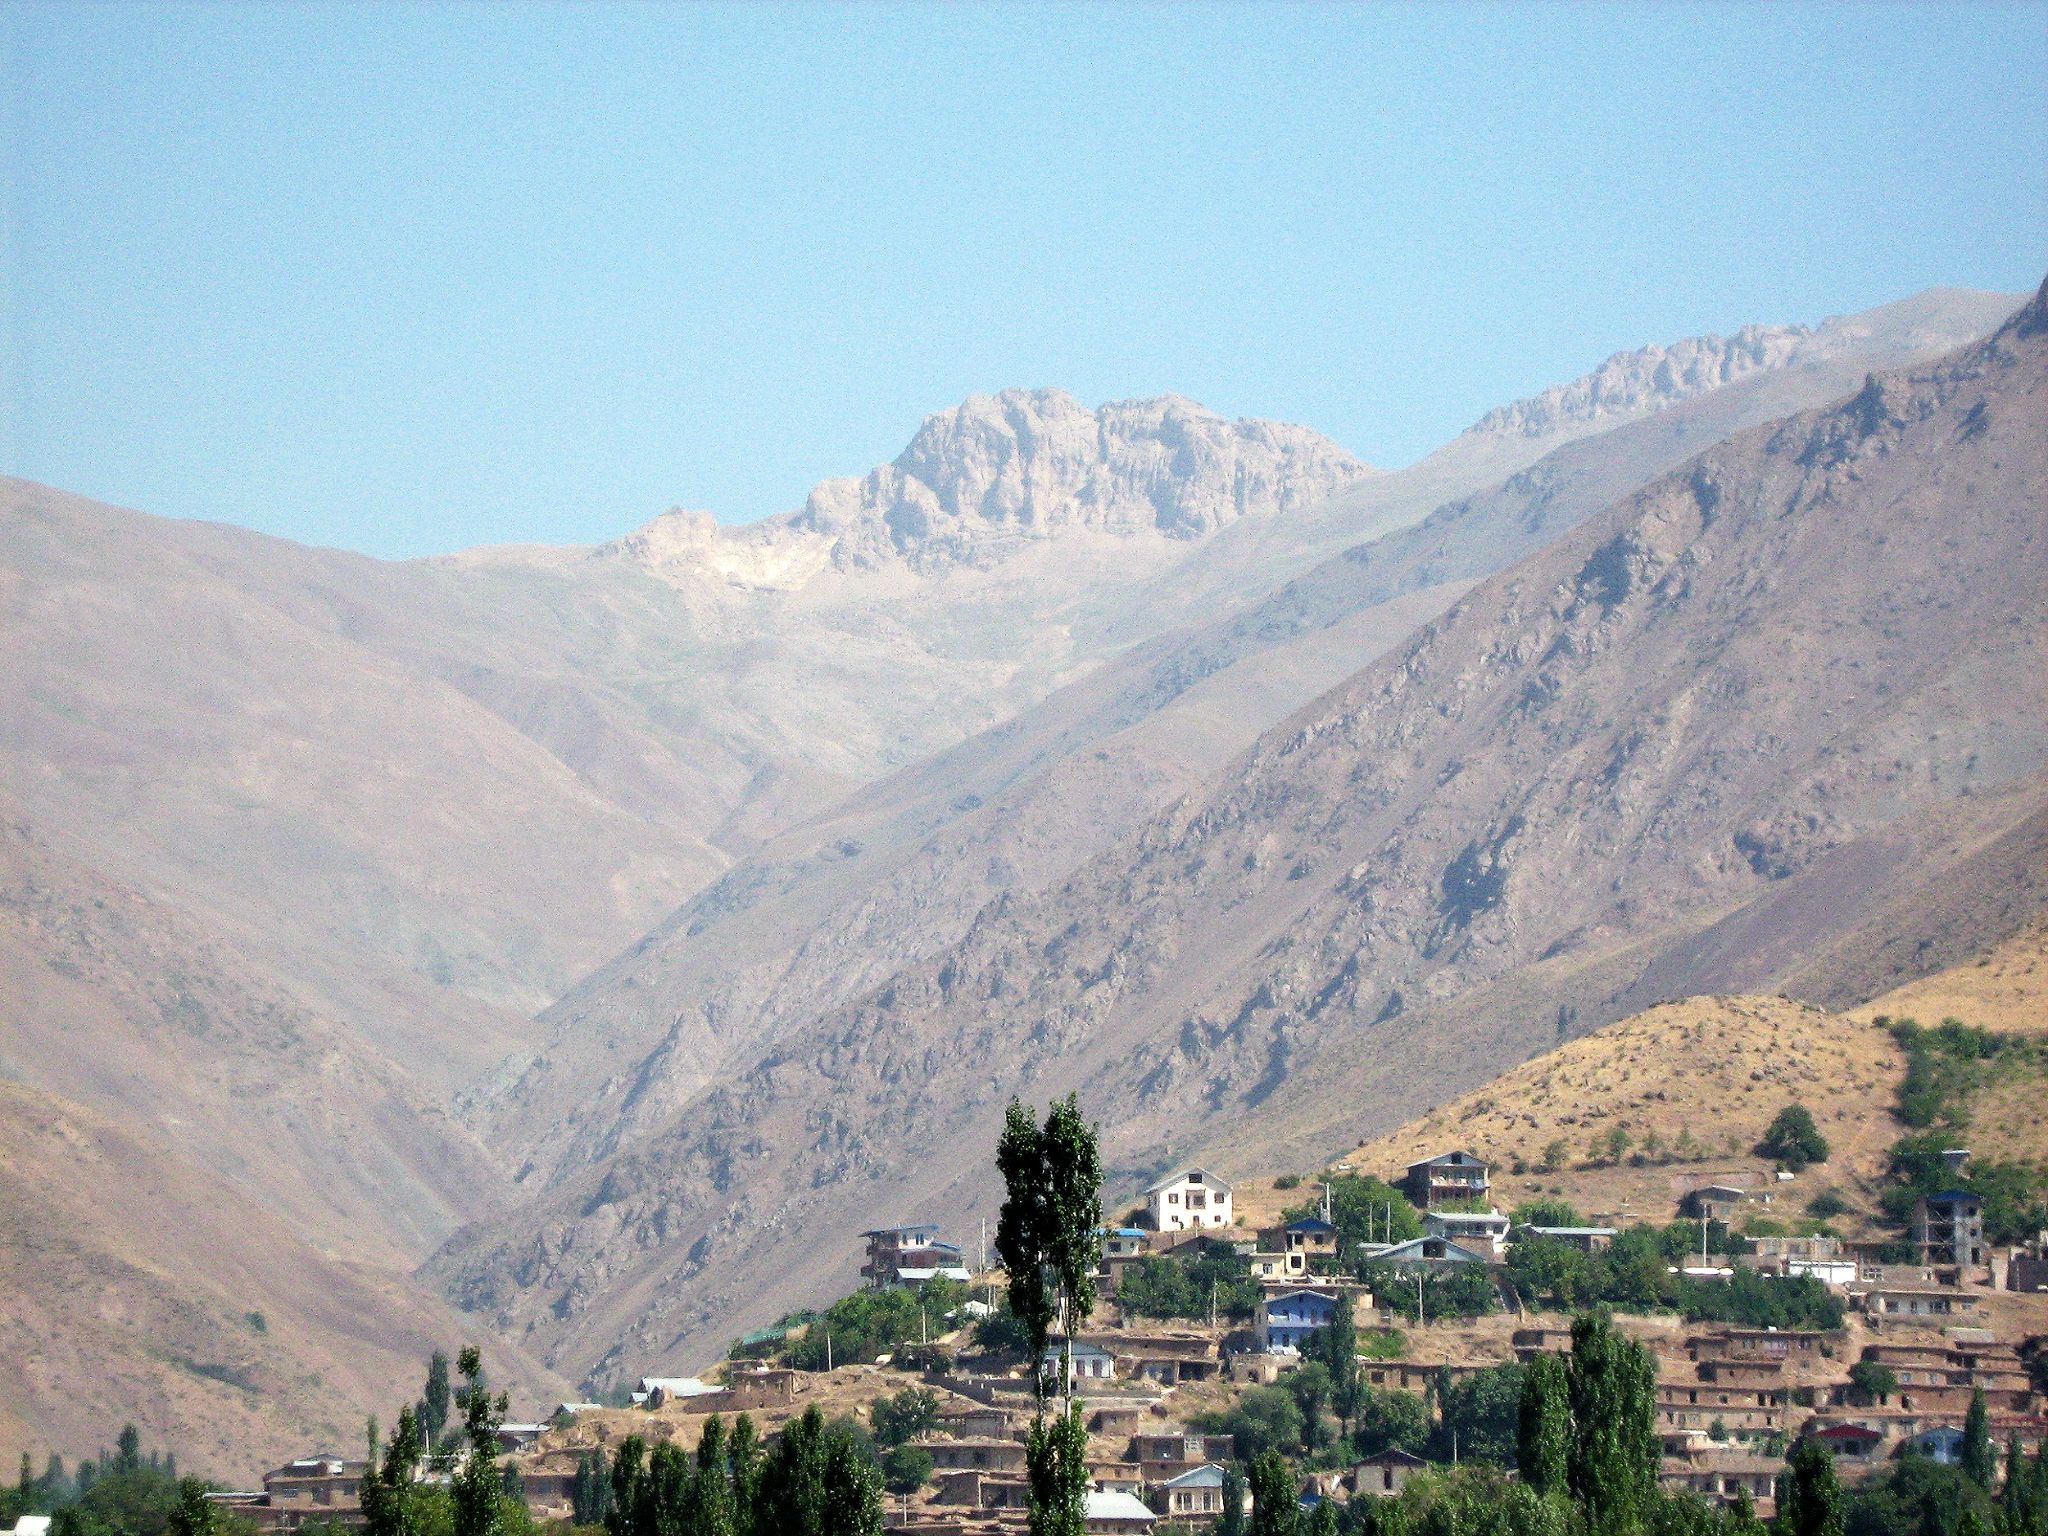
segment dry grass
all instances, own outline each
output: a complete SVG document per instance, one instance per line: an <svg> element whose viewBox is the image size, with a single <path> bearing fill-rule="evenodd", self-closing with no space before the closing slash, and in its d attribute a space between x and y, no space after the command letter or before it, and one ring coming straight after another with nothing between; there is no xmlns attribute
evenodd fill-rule
<svg viewBox="0 0 2048 1536"><path fill-rule="evenodd" d="M1496 1199L1503 1209L1544 1194L1567 1198L1583 1213L1668 1221L1688 1183L1714 1179L1749 1187L1772 1186L1771 1168L1751 1151L1774 1114L1791 1103L1805 1103L1833 1148L1830 1161L1778 1187L1773 1209L1796 1215L1820 1188L1838 1185L1854 1204L1870 1199L1885 1168L1885 1150L1901 1131L1891 1112L1904 1066L1904 1054L1874 1018L1911 1016L1929 1024L1949 1016L1999 1030L2048 1034L2048 922L2038 922L1969 964L1937 973L1840 1015L1778 997L1699 997L1661 1005L1557 1048L1338 1160L1361 1172L1391 1178L1419 1158L1461 1146L1495 1163ZM1977 1101L1973 1139L1980 1154L2034 1158L2048 1156L2037 1078L1999 1082ZM1591 1144L1619 1126L1639 1150L1652 1136L1668 1150L1688 1135L1698 1153L1662 1165L1589 1166ZM1270 1222L1286 1206L1314 1197L1312 1184L1281 1192L1270 1177L1239 1180L1235 1204L1245 1226ZM1560 1141L1569 1153L1560 1168L1539 1174L1545 1149Z"/></svg>

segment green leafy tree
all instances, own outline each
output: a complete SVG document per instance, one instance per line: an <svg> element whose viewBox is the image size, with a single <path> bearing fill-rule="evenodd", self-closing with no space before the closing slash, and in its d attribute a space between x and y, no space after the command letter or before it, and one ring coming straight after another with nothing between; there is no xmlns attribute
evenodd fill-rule
<svg viewBox="0 0 2048 1536"><path fill-rule="evenodd" d="M452 1398L449 1357L443 1351L435 1350L430 1357L424 1392L420 1400L422 1407L420 1418L431 1449L440 1447L449 1421Z"/></svg>
<svg viewBox="0 0 2048 1536"><path fill-rule="evenodd" d="M1244 1506L1247 1487L1246 1481L1237 1464L1233 1462L1224 1467L1221 1493L1223 1508L1214 1530L1214 1536L1248 1536Z"/></svg>
<svg viewBox="0 0 2048 1536"><path fill-rule="evenodd" d="M1346 1174L1329 1180L1330 1221L1336 1229L1339 1254L1353 1255L1361 1243L1404 1242L1423 1235L1422 1218L1403 1193L1378 1178ZM1319 1199L1288 1207L1283 1214L1290 1221L1323 1214Z"/></svg>
<svg viewBox="0 0 2048 1536"><path fill-rule="evenodd" d="M2032 1492L2020 1436L2015 1431L2008 1439L2001 1499L2002 1536L2034 1536L2041 1522L2036 1518L2031 1497Z"/></svg>
<svg viewBox="0 0 2048 1536"><path fill-rule="evenodd" d="M648 1494L645 1441L639 1435L629 1435L621 1443L610 1467L611 1498L604 1522L608 1536L653 1536L654 1526L652 1506Z"/></svg>
<svg viewBox="0 0 2048 1536"><path fill-rule="evenodd" d="M1814 1164L1825 1162L1830 1154L1829 1143L1819 1131L1812 1115L1803 1104L1794 1103L1781 1110L1770 1123L1757 1147L1759 1155L1773 1159L1792 1172L1797 1173Z"/></svg>
<svg viewBox="0 0 2048 1536"><path fill-rule="evenodd" d="M421 1536L425 1526L423 1502L429 1494L417 1478L422 1454L422 1432L414 1406L403 1407L379 1458L375 1420L369 1423L370 1458L359 1492L367 1536Z"/></svg>
<svg viewBox="0 0 2048 1536"><path fill-rule="evenodd" d="M1328 1442L1325 1414L1334 1392L1329 1371L1322 1361L1308 1358L1285 1378L1283 1384L1294 1397L1301 1414L1303 1427L1301 1447L1312 1452Z"/></svg>
<svg viewBox="0 0 2048 1536"><path fill-rule="evenodd" d="M758 1522L759 1493L763 1472L763 1461L757 1429L750 1415L743 1413L737 1419L728 1446L728 1469L736 1536L766 1536L767 1528Z"/></svg>
<svg viewBox="0 0 2048 1536"><path fill-rule="evenodd" d="M497 1471L498 1436L508 1404L505 1395L492 1396L486 1383L479 1349L472 1345L461 1350L457 1367L464 1383L455 1401L463 1416L465 1453L453 1480L454 1536L504 1536L503 1496Z"/></svg>
<svg viewBox="0 0 2048 1536"><path fill-rule="evenodd" d="M1504 1468L1516 1464L1520 1401L1525 1367L1506 1362L1445 1383L1438 1390L1439 1422L1435 1445L1440 1459L1487 1462Z"/></svg>
<svg viewBox="0 0 2048 1536"><path fill-rule="evenodd" d="M1556 1197L1544 1197L1517 1205L1510 1214L1513 1224L1546 1227L1576 1227L1582 1225L1580 1214L1569 1201Z"/></svg>
<svg viewBox="0 0 2048 1536"><path fill-rule="evenodd" d="M1027 1108L1012 1099L996 1156L1007 1194L998 1218L997 1249L1008 1276L1010 1311L1028 1328L1033 1355L1042 1354L1055 1327L1066 1337L1089 1315L1096 1296L1092 1277L1099 1255L1101 1162L1096 1134L1080 1113L1076 1095L1051 1105L1041 1130ZM1062 1372L1062 1391L1070 1387Z"/></svg>
<svg viewBox="0 0 2048 1536"><path fill-rule="evenodd" d="M1239 1458L1248 1461L1267 1451L1290 1453L1302 1445L1306 1431L1298 1401L1286 1387L1277 1384L1250 1387L1224 1412L1207 1420L1207 1427L1233 1435Z"/></svg>
<svg viewBox="0 0 2048 1536"><path fill-rule="evenodd" d="M1959 1463L1966 1477L1981 1490L1989 1491L1993 1487L1996 1475L1996 1455L1989 1431L1988 1406L1984 1389L1974 1388L1965 1418Z"/></svg>
<svg viewBox="0 0 2048 1536"><path fill-rule="evenodd" d="M1089 1483L1087 1464L1087 1434L1080 1404L1072 1403L1048 1421L1043 1412L1033 1419L1026 1445L1029 1536L1083 1536L1085 1529L1085 1498Z"/></svg>
<svg viewBox="0 0 2048 1536"><path fill-rule="evenodd" d="M143 1467L140 1434L136 1426L131 1423L124 1425L117 1438L117 1448L111 1464L111 1470L116 1473L132 1473Z"/></svg>
<svg viewBox="0 0 2048 1536"><path fill-rule="evenodd" d="M1254 1503L1248 1536L1297 1536L1297 1518L1298 1508L1293 1474L1287 1460L1277 1452L1268 1450L1250 1461L1248 1481Z"/></svg>
<svg viewBox="0 0 2048 1536"><path fill-rule="evenodd" d="M575 1525L594 1526L604 1524L611 1507L611 1485L606 1454L602 1446L583 1451L579 1456L572 1489L572 1517Z"/></svg>
<svg viewBox="0 0 2048 1536"><path fill-rule="evenodd" d="M825 1438L824 1491L819 1536L879 1536L884 1528L881 1472L844 1428L837 1428Z"/></svg>
<svg viewBox="0 0 2048 1536"><path fill-rule="evenodd" d="M1898 1377L1891 1368L1877 1361L1859 1360L1851 1366L1848 1375L1849 1384L1854 1391L1868 1401L1875 1401L1896 1393L1899 1389Z"/></svg>
<svg viewBox="0 0 2048 1536"><path fill-rule="evenodd" d="M1565 1494L1569 1489L1568 1466L1572 1434L1568 1373L1563 1357L1546 1353L1537 1355L1525 1370L1518 1407L1517 1462L1523 1481L1539 1494Z"/></svg>
<svg viewBox="0 0 2048 1536"><path fill-rule="evenodd" d="M1633 1530L1654 1499L1659 1448L1655 1428L1655 1369L1647 1349L1615 1332L1606 1315L1582 1315L1573 1326L1573 1347L1567 1367L1567 1390L1572 1412L1573 1437L1567 1472L1572 1493L1584 1509L1593 1536L1616 1536Z"/></svg>
<svg viewBox="0 0 2048 1536"><path fill-rule="evenodd" d="M930 1479L934 1468L934 1460L930 1451L915 1443L902 1443L888 1449L882 1457L881 1466L888 1491L907 1494L914 1491Z"/></svg>
<svg viewBox="0 0 2048 1536"><path fill-rule="evenodd" d="M1429 1426L1426 1404L1418 1394L1398 1389L1368 1390L1353 1435L1354 1447L1360 1456L1371 1456L1389 1448L1419 1454L1427 1447Z"/></svg>
<svg viewBox="0 0 2048 1536"><path fill-rule="evenodd" d="M177 1483L177 1502L171 1512L166 1526L167 1536L216 1536L221 1524L218 1508L207 1497L207 1485L198 1478L183 1478Z"/></svg>
<svg viewBox="0 0 2048 1536"><path fill-rule="evenodd" d="M1809 1437L1799 1440L1788 1458L1788 1466L1779 1483L1779 1529L1787 1536L1846 1536L1843 1499L1831 1452L1819 1441Z"/></svg>
<svg viewBox="0 0 2048 1536"><path fill-rule="evenodd" d="M686 1527L690 1536L734 1536L735 1524L729 1477L725 1428L719 1415L713 1414L706 1419L696 1451L696 1466L690 1485Z"/></svg>
<svg viewBox="0 0 2048 1536"><path fill-rule="evenodd" d="M1329 1322L1310 1336L1303 1350L1306 1361L1321 1364L1329 1379L1328 1404L1339 1420L1341 1432L1348 1438L1363 1398L1365 1383L1358 1361L1358 1334L1352 1308L1348 1300L1340 1300Z"/></svg>
<svg viewBox="0 0 2048 1536"><path fill-rule="evenodd" d="M877 1401L870 1410L870 1418L876 1442L884 1448L896 1447L933 1431L938 1427L940 1403L936 1394L924 1388L907 1387Z"/></svg>
<svg viewBox="0 0 2048 1536"><path fill-rule="evenodd" d="M1038 1408L1027 1445L1030 1529L1035 1536L1080 1536L1087 1485L1086 1434L1072 1399L1073 1379L1065 1360L1066 1346L1096 1300L1092 1275L1100 1256L1102 1170L1097 1135L1082 1115L1075 1094L1050 1105L1042 1128L1021 1102L1011 1100L996 1155L1006 1194L998 1219L997 1248L1008 1276L1010 1310L1028 1329L1035 1363ZM1049 1426L1044 1415L1049 1383L1041 1359L1055 1326L1064 1342L1056 1381L1064 1406L1057 1420Z"/></svg>

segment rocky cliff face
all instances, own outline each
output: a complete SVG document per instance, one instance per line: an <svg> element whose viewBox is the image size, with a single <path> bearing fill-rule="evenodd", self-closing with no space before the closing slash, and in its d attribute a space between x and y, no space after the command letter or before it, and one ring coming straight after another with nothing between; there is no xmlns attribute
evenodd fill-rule
<svg viewBox="0 0 2048 1536"><path fill-rule="evenodd" d="M1083 529L1119 535L1198 539L1241 517L1281 513L1322 500L1373 474L1367 465L1308 428L1257 420L1232 421L1180 397L1109 403L1091 412L1064 391L1009 389L932 415L898 459L863 476L827 480L813 490L800 512L728 532L703 515L678 511L604 550L670 574L709 573L747 587L795 587L826 568L865 569L899 561L921 572L995 563L1022 543Z"/></svg>
<svg viewBox="0 0 2048 1536"><path fill-rule="evenodd" d="M435 1264L451 1295L567 1367L603 1371L712 1353L722 1335L837 1285L817 1257L883 1210L970 1216L989 1198L986 1155L1004 1097L1080 1090L1116 1169L1132 1180L1170 1158L1250 1145L1285 1154L1350 1144L1568 1032L1623 1015L1692 977L1721 990L1806 990L1837 1004L1896 982L1896 928L1978 934L2039 903L2048 742L2038 704L2048 623L2048 458L2037 425L2048 404L2048 352L2037 303L2017 323L1941 364L1876 377L1845 404L1740 434L1476 589L1417 636L1269 733L1227 772L1048 890L991 899L957 942L836 1007L506 1222L461 1235Z"/></svg>
<svg viewBox="0 0 2048 1536"><path fill-rule="evenodd" d="M1662 409L1727 385L1753 372L1788 366L1815 332L1804 326L1749 325L1729 337L1710 335L1687 339L1667 347L1654 345L1612 355L1588 375L1488 413L1469 430L1479 434L1541 436Z"/></svg>

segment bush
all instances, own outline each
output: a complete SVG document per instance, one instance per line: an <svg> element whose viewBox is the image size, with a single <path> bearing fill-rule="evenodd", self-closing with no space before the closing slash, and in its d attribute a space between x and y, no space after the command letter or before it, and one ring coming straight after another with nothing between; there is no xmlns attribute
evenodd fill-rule
<svg viewBox="0 0 2048 1536"><path fill-rule="evenodd" d="M1292 1190L1298 1187L1301 1182L1300 1176L1295 1174L1284 1174L1276 1178L1274 1182L1274 1189L1283 1191Z"/></svg>
<svg viewBox="0 0 2048 1536"><path fill-rule="evenodd" d="M1517 1205L1510 1214L1514 1224L1547 1227L1576 1227L1583 1224L1580 1215L1570 1202L1560 1198L1542 1198Z"/></svg>
<svg viewBox="0 0 2048 1536"><path fill-rule="evenodd" d="M1772 1158L1794 1174L1809 1166L1826 1161L1830 1151L1829 1144L1819 1131L1810 1112L1802 1104L1794 1103L1781 1110L1766 1130L1756 1149L1761 1155Z"/></svg>
<svg viewBox="0 0 2048 1536"><path fill-rule="evenodd" d="M1807 1215L1816 1219L1825 1220L1849 1213L1852 1207L1839 1190L1829 1186L1815 1194L1809 1201L1806 1208Z"/></svg>
<svg viewBox="0 0 2048 1536"><path fill-rule="evenodd" d="M1851 1366L1848 1376L1850 1386L1865 1398L1873 1401L1897 1393L1899 1384L1896 1375L1888 1366L1876 1361L1862 1360Z"/></svg>

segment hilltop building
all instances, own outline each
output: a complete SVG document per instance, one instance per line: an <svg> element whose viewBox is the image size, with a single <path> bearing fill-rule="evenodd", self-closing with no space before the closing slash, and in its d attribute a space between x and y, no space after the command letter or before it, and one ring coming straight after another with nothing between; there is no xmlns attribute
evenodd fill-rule
<svg viewBox="0 0 2048 1536"><path fill-rule="evenodd" d="M1402 1187L1410 1202L1420 1209L1428 1210L1449 1202L1484 1201L1490 1188L1488 1163L1460 1149L1409 1165L1402 1181Z"/></svg>
<svg viewBox="0 0 2048 1536"><path fill-rule="evenodd" d="M930 1223L870 1230L861 1234L867 1240L867 1256L861 1272L871 1289L882 1289L918 1284L939 1276L965 1282L972 1278L958 1246L938 1240L939 1226Z"/></svg>
<svg viewBox="0 0 2048 1536"><path fill-rule="evenodd" d="M1232 1219L1232 1185L1202 1167L1187 1167L1166 1176L1144 1191L1153 1228L1160 1233L1230 1226Z"/></svg>

